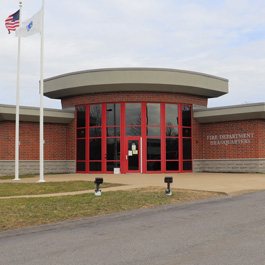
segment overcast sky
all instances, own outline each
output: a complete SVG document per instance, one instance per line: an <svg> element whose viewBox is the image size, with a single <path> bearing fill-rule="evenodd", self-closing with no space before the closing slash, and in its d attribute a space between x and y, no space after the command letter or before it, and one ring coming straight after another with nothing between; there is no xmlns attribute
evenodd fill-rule
<svg viewBox="0 0 265 265"><path fill-rule="evenodd" d="M134 0L98 0L94 1L86 0L45 0L44 65L44 78L76 71L101 68L124 67L147 67L170 68L194 71L218 76L229 79L229 91L228 95L209 100L209 107L252 103L265 102L265 0ZM17 55L18 45L14 31L9 35L5 25L5 19L19 8L18 1L12 0L0 0L1 5L0 12L1 21L0 26L0 104L16 104ZM40 50L40 34L21 39L21 58L20 105L27 106L39 106ZM23 0L22 21L26 20L40 10L43 0ZM45 98L43 107L61 108L60 101Z"/></svg>

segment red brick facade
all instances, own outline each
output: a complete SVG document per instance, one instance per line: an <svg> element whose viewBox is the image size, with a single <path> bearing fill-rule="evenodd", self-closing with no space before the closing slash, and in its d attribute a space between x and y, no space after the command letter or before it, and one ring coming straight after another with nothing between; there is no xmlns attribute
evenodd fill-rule
<svg viewBox="0 0 265 265"><path fill-rule="evenodd" d="M193 126L193 159L234 159L257 158L265 158L265 120L246 120L244 121L235 121L214 123L204 124L200 124L194 121Z"/></svg>
<svg viewBox="0 0 265 265"><path fill-rule="evenodd" d="M66 160L67 155L73 159L74 151L74 147L70 144L75 140L69 141L68 145L66 144L70 129L69 130L65 124L54 124L50 123L44 125L44 138L45 142L44 149L44 160ZM39 124L31 122L20 122L20 160L39 160ZM0 122L0 160L15 160L15 122L11 121ZM71 125L67 126L71 128Z"/></svg>
<svg viewBox="0 0 265 265"><path fill-rule="evenodd" d="M75 120L74 120L66 126L66 140L67 138L66 145L67 150L66 155L66 160L75 160L76 158L76 131Z"/></svg>
<svg viewBox="0 0 265 265"><path fill-rule="evenodd" d="M79 105L91 104L96 103L105 103L126 102L154 102L177 103L181 103L198 105L203 106L207 106L208 100L206 97L190 95L186 94L170 93L152 92L144 92L138 91L140 92L123 92L103 93L99 93L83 95L76 96L64 98L62 100L62 107L65 108L74 106Z"/></svg>

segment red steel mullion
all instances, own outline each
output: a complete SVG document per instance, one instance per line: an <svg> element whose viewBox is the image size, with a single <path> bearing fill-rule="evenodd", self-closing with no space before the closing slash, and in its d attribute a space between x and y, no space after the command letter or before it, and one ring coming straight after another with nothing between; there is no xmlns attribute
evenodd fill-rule
<svg viewBox="0 0 265 265"><path fill-rule="evenodd" d="M107 160L105 156L106 156L107 152L107 148L106 143L107 145L106 136L106 106L107 104L105 102L104 104L100 104L102 105L102 109L101 128L101 135L102 143L101 150L102 148L101 161L102 165L101 169L103 173L106 173L107 171Z"/></svg>
<svg viewBox="0 0 265 265"><path fill-rule="evenodd" d="M89 105L86 105L86 170L87 174L89 171L89 167L90 151L89 147L90 147L89 135L90 121L90 117L89 112L90 110Z"/></svg>
<svg viewBox="0 0 265 265"><path fill-rule="evenodd" d="M178 123L179 127L179 172L183 172L183 145L182 128L182 104L179 104L179 125Z"/></svg>
<svg viewBox="0 0 265 265"><path fill-rule="evenodd" d="M166 127L165 123L166 119L165 114L165 103L161 103L160 116L161 114L161 172L164 173L166 172Z"/></svg>

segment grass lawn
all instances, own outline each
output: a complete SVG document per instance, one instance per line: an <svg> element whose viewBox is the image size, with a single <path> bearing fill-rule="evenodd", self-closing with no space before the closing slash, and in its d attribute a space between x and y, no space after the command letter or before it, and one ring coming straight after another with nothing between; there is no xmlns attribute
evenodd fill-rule
<svg viewBox="0 0 265 265"><path fill-rule="evenodd" d="M35 175L33 174L29 174L25 175L20 175L19 177L20 179L27 178L32 178L36 176L36 173ZM16 177L14 176L0 176L0 180L4 180L13 179Z"/></svg>
<svg viewBox="0 0 265 265"><path fill-rule="evenodd" d="M23 195L31 195L46 194L66 192L76 191L89 190L95 189L96 185L95 186L94 182L88 181L70 181L66 182L55 182L33 183L1 183L0 186L0 197L12 196ZM100 187L104 188L108 187L112 187L120 184L115 184L103 183Z"/></svg>
<svg viewBox="0 0 265 265"><path fill-rule="evenodd" d="M163 188L144 188L135 190L112 192L105 192L102 189L102 196L98 197L94 196L94 194L87 194L70 196L66 196L42 198L32 198L4 199L0 200L0 231L51 223L81 218L86 217L102 215L135 209L152 207L161 205L177 203L220 196L223 196L224 194L212 192L203 192L197 191L172 189L174 195L170 196L166 196Z"/></svg>

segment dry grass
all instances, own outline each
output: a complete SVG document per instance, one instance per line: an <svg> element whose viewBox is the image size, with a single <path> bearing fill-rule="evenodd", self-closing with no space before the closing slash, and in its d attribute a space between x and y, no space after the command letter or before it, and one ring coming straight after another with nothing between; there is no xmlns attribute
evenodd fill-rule
<svg viewBox="0 0 265 265"><path fill-rule="evenodd" d="M170 196L165 196L165 189L152 187L153 188L145 188L126 191L106 192L105 193L103 188L101 197L97 197L92 194L87 194L70 196L66 196L42 198L31 198L9 199L0 200L0 231L51 223L87 217L107 214L136 209L152 207L161 205L178 203L220 196L225 196L221 193L211 192L204 192L189 190L182 190L172 189L174 195Z"/></svg>
<svg viewBox="0 0 265 265"><path fill-rule="evenodd" d="M69 181L67 182L56 182L34 183L1 183L0 186L0 197L12 196L29 195L49 194L56 193L70 192L74 191L91 190L95 189L95 185L94 182L88 181ZM104 183L100 186L104 188L108 187L119 186L119 184L114 184Z"/></svg>

